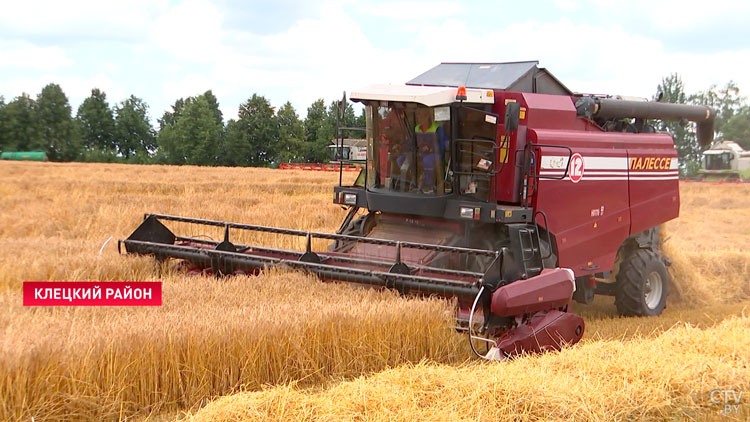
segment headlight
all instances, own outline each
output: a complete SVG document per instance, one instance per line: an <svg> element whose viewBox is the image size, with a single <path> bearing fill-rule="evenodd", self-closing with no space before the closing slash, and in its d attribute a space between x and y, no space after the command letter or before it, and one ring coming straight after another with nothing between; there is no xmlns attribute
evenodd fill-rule
<svg viewBox="0 0 750 422"><path fill-rule="evenodd" d="M463 218L473 219L474 217L474 208L465 207L461 207L460 210L460 217Z"/></svg>

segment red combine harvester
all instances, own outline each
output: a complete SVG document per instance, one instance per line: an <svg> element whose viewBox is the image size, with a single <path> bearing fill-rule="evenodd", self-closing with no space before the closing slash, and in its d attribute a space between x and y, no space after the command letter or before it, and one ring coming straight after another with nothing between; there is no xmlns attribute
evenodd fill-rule
<svg viewBox="0 0 750 422"><path fill-rule="evenodd" d="M122 243L128 253L153 254L159 259L179 258L192 270L216 274L253 273L270 266L284 266L318 274L323 280L335 280L395 289L405 294L437 295L456 299L459 328L468 332L472 350L485 359L498 359L525 351L541 351L579 342L585 328L582 318L569 312L572 299L588 304L596 294L614 295L618 311L624 315L658 315L664 310L669 282L666 259L660 252L659 226L679 214L678 161L671 136L654 132L646 119L688 120L696 122L699 141L705 145L712 141L714 112L707 107L574 94L536 62L478 64L445 62L403 85L371 86L351 93L351 99L366 106L367 163L355 185L334 187L334 203L350 209L336 235L218 221L152 214ZM297 238L297 249L246 245L229 241L234 238L276 235ZM223 242L198 237L177 236L164 223L199 230L223 230ZM480 354L474 344L480 341L488 345Z"/></svg>

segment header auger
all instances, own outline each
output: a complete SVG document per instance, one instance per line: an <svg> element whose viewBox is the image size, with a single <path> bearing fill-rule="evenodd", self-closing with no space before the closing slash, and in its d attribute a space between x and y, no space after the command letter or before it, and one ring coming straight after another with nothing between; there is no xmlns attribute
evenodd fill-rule
<svg viewBox="0 0 750 422"><path fill-rule="evenodd" d="M559 348L579 341L584 331L584 320L569 311L572 299L588 304L596 294L613 295L619 312L626 315L657 315L665 308L669 282L665 259L661 254L658 226L679 214L678 161L671 136L654 133L646 119L685 119L698 122L701 142L710 142L714 112L709 108L574 94L536 62L508 63L443 63L402 86L387 85L371 86L351 93L351 99L366 106L367 163L353 186L335 186L333 202L350 209L336 234L329 234L147 213L140 227L121 243L128 253L151 254L159 259L180 258L189 272L220 274L254 274L266 267L281 266L311 272L328 281L341 281L396 290L403 294L434 295L456 299L458 326L469 334L472 349L483 358L492 359ZM190 233L221 232L223 241L178 235L170 227L178 227ZM280 239L271 246L255 246L266 235ZM476 351L475 341L486 342L487 350Z"/></svg>

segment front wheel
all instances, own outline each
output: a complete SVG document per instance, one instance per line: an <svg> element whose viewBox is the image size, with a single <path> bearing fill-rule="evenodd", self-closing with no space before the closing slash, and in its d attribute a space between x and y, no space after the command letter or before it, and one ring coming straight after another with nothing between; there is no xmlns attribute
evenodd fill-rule
<svg viewBox="0 0 750 422"><path fill-rule="evenodd" d="M658 255L651 250L643 249L636 249L627 256L620 265L616 280L615 303L620 315L637 316L655 316L661 314L666 306L666 300L668 292L669 278L666 267Z"/></svg>

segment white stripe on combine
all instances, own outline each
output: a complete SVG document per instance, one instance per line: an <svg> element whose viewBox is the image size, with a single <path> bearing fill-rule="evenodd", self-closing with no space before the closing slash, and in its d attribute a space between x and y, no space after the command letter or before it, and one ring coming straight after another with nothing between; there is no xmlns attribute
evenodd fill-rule
<svg viewBox="0 0 750 422"><path fill-rule="evenodd" d="M629 166L629 161L628 157L600 157L584 156L584 170L628 170ZM564 170L567 166L567 162L568 156L554 156L548 155L541 158L541 168L545 170ZM669 170L679 170L679 159L673 156L670 160L670 165Z"/></svg>
<svg viewBox="0 0 750 422"><path fill-rule="evenodd" d="M555 156L547 155L541 157L541 168L543 169L564 170L567 166L568 156Z"/></svg>
<svg viewBox="0 0 750 422"><path fill-rule="evenodd" d="M646 176L655 175L653 176L660 175L678 175L680 171L674 170L676 171L641 171L635 172L637 171L631 171L630 174L632 176Z"/></svg>
<svg viewBox="0 0 750 422"><path fill-rule="evenodd" d="M596 176L629 174L632 176L653 176L676 175L680 174L678 170L671 171L632 171L628 173L626 170L618 171L604 170L588 169L584 169L584 177L587 175ZM550 170L544 169L540 171L540 175L561 175L566 172L563 170Z"/></svg>
<svg viewBox="0 0 750 422"><path fill-rule="evenodd" d="M602 168L584 167L586 171L627 171L630 169L626 168ZM542 167L542 170L549 171L565 171L565 168L548 168Z"/></svg>
<svg viewBox="0 0 750 422"><path fill-rule="evenodd" d="M586 171L599 172L605 171L614 172L620 172L618 173L626 172L629 170L627 169L610 169L588 168L583 169Z"/></svg>
<svg viewBox="0 0 750 422"><path fill-rule="evenodd" d="M603 170L628 170L628 162L627 157L584 157L584 173L587 169L592 170L600 169Z"/></svg>
<svg viewBox="0 0 750 422"><path fill-rule="evenodd" d="M628 170L628 161L627 157L598 157L584 156L584 171L588 169L613 170ZM542 156L541 163L541 168L547 170L564 170L568 164L568 156Z"/></svg>
<svg viewBox="0 0 750 422"><path fill-rule="evenodd" d="M679 178L678 176L674 176L656 177L639 177L635 176L637 177L630 177L630 180L678 180Z"/></svg>
<svg viewBox="0 0 750 422"><path fill-rule="evenodd" d="M627 175L627 172L597 171L584 170L584 177L595 176L620 176ZM557 172L553 172L546 170L540 171L540 175L545 176L561 176L565 173L563 171Z"/></svg>
<svg viewBox="0 0 750 422"><path fill-rule="evenodd" d="M587 181L611 181L624 180L622 181L629 180L627 179L629 178L620 176L618 177L613 176L609 177L586 177L584 176L580 181L580 182ZM545 180L549 180L568 181L571 179L568 177L566 177L562 179L542 179Z"/></svg>
<svg viewBox="0 0 750 422"><path fill-rule="evenodd" d="M677 180L680 178L677 176L637 176L628 178L627 176L603 176L599 177L595 176L589 176L583 175L585 176L579 180L584 181L588 180L593 181L602 181L607 180L611 181L624 180ZM544 179L545 180L570 180L569 175L564 178Z"/></svg>
<svg viewBox="0 0 750 422"><path fill-rule="evenodd" d="M601 181L602 180L610 180L614 181L621 180L629 180L627 179L629 178L620 176L621 177L588 177L584 176L580 181L591 180L597 181L597 180Z"/></svg>

